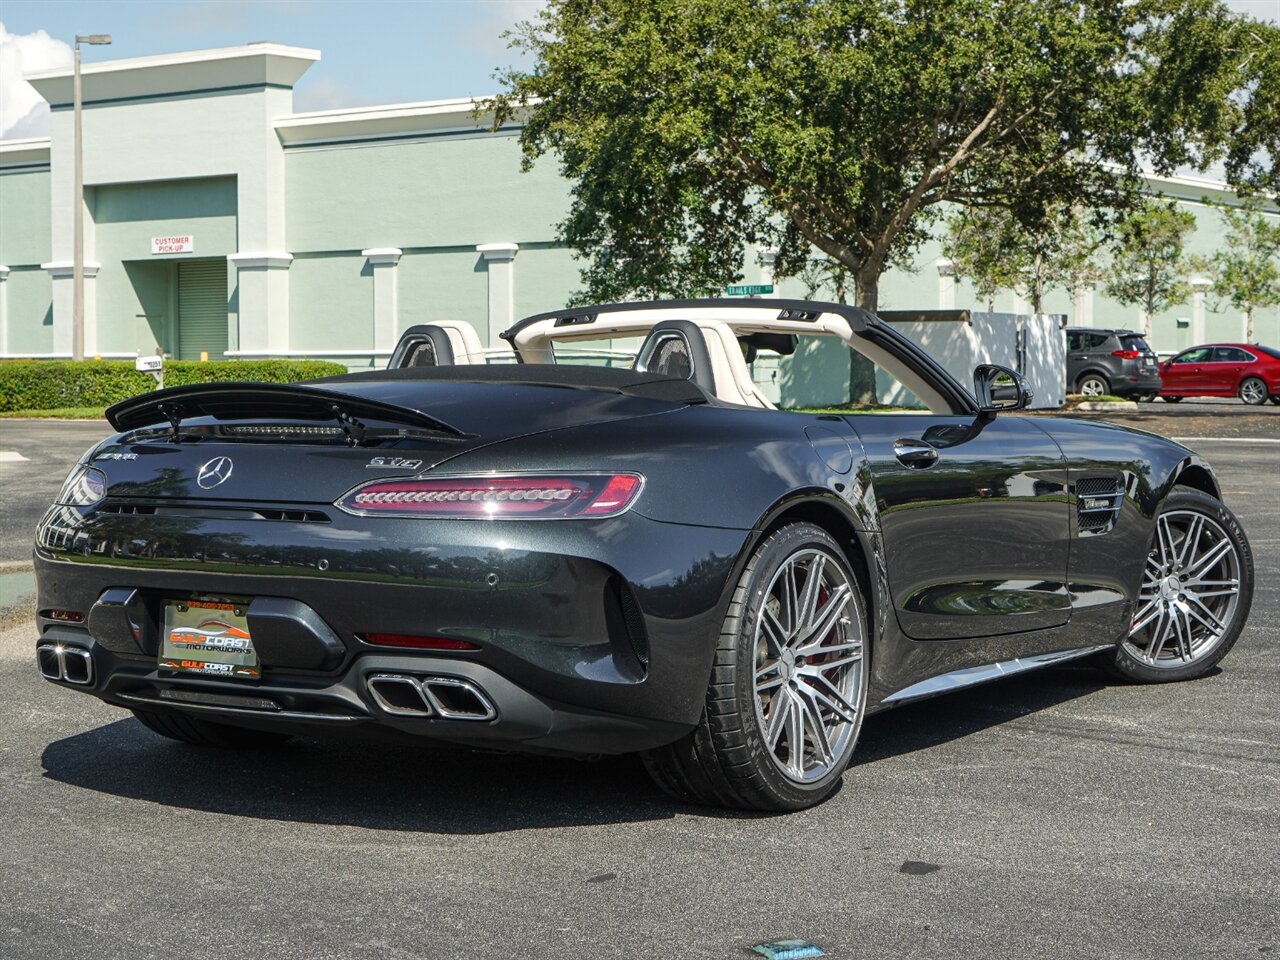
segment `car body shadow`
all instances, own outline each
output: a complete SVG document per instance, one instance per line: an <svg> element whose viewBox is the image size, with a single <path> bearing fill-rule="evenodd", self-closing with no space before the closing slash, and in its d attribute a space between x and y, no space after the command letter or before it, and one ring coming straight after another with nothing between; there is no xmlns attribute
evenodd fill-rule
<svg viewBox="0 0 1280 960"><path fill-rule="evenodd" d="M408 742L297 740L277 749L231 752L190 746L161 739L130 717L51 743L41 755L45 775L53 780L115 796L241 817L438 834L479 834L552 827L619 824L672 818L678 814L746 820L768 815L690 805L671 800L655 788L636 757L609 757L593 762L520 754L494 754ZM868 719L849 779L874 777L876 763L955 740L1085 695L1107 685L1095 670L1061 668L895 709Z"/></svg>

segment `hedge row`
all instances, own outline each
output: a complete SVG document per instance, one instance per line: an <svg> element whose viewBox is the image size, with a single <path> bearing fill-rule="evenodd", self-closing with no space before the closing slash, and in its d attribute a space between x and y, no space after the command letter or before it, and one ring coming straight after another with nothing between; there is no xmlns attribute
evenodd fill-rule
<svg viewBox="0 0 1280 960"><path fill-rule="evenodd" d="M72 407L104 407L157 387L151 374L137 372L132 361L88 360L79 362L60 360L0 360L0 411L67 408ZM333 362L276 360L211 361L207 362L173 360L165 362L164 387L207 382L243 381L290 383L346 373L347 367Z"/></svg>

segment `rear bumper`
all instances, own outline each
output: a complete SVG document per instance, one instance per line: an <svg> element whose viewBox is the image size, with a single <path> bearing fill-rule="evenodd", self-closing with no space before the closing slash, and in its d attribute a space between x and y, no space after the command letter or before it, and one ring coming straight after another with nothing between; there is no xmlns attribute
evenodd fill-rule
<svg viewBox="0 0 1280 960"><path fill-rule="evenodd" d="M374 521L335 514L329 524L135 516L54 508L41 524L36 555L39 644L56 644L86 650L92 662L92 682L52 681L123 707L181 711L241 725L302 733L342 727L381 726L450 742L574 753L624 753L669 742L693 726L702 710L714 646L727 602L727 583L749 532L664 524L633 514L601 521L536 522ZM261 680L220 680L159 669L157 657L163 602L195 594L252 599L249 617L263 667ZM366 681L378 673L455 679L476 685L496 710L492 719L397 714L381 705ZM481 650L459 654L375 647L361 639L371 632L467 639ZM54 609L83 615L82 624L63 623L44 615Z"/></svg>
<svg viewBox="0 0 1280 960"><path fill-rule="evenodd" d="M322 736L335 730L365 730L375 727L466 746L577 755L623 753L659 746L680 737L691 725L654 719L627 717L560 703L534 693L483 664L436 657L373 654L355 658L342 672L326 680L280 673L254 684L174 676L148 663L120 656L93 639L87 631L59 626L43 634L37 649L41 664L48 662L44 652L55 645L78 666L81 651L91 660L87 682L45 676L55 684L91 694L114 706L189 715L243 727L293 734ZM377 695L369 680L390 677L452 682L489 708L481 713L466 702L453 702L461 711L424 702L420 710L407 710Z"/></svg>
<svg viewBox="0 0 1280 960"><path fill-rule="evenodd" d="M1162 386L1162 380L1159 374L1151 375L1140 373L1127 373L1116 377L1112 385L1112 392L1118 395L1124 395L1136 393L1158 393Z"/></svg>

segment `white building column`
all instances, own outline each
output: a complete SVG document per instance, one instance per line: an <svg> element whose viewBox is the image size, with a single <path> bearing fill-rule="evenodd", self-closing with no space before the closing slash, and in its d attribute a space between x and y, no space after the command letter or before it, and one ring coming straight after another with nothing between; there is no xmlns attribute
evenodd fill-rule
<svg viewBox="0 0 1280 960"><path fill-rule="evenodd" d="M1073 325L1080 327L1094 327L1094 311L1095 289L1093 284L1085 283L1074 291L1073 298Z"/></svg>
<svg viewBox="0 0 1280 960"><path fill-rule="evenodd" d="M1190 333L1192 346L1204 343L1206 339L1206 295L1212 286L1212 281L1203 277L1193 277L1190 282L1192 290L1192 313Z"/></svg>
<svg viewBox="0 0 1280 960"><path fill-rule="evenodd" d="M239 311L239 333L237 349L241 355L271 356L289 350L289 324L288 269L294 257L287 252L239 252L228 256L228 260L236 267Z"/></svg>
<svg viewBox="0 0 1280 960"><path fill-rule="evenodd" d="M7 282L11 269L6 265L0 265L0 356L9 352L7 293Z"/></svg>
<svg viewBox="0 0 1280 960"><path fill-rule="evenodd" d="M397 266L403 251L398 248L370 248L362 251L362 256L366 257L373 276L374 336L374 349L380 351L393 351L399 331L398 322Z"/></svg>
<svg viewBox="0 0 1280 960"><path fill-rule="evenodd" d="M73 260L47 262L40 265L50 276L52 281L53 333L52 352L56 355L71 357L72 347L72 324L74 295L73 282ZM98 335L96 317L96 277L100 269L100 264L96 262L85 262L83 266L84 286L84 353L88 359L99 354Z"/></svg>
<svg viewBox="0 0 1280 960"><path fill-rule="evenodd" d="M951 310L955 308L955 296L956 278L954 261L944 256L935 260L935 265L938 275L938 308L944 310Z"/></svg>
<svg viewBox="0 0 1280 960"><path fill-rule="evenodd" d="M776 263L779 252L776 248L762 248L760 252L760 284L765 285L771 285L775 282L774 278Z"/></svg>
<svg viewBox="0 0 1280 960"><path fill-rule="evenodd" d="M495 347L502 345L499 334L514 324L514 260L519 248L518 244L510 242L479 244L475 250L485 258L488 277L488 346Z"/></svg>

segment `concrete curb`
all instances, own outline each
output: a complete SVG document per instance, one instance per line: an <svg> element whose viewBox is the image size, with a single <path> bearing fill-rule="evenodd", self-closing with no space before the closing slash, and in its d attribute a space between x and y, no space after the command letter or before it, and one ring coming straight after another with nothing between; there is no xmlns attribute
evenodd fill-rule
<svg viewBox="0 0 1280 960"><path fill-rule="evenodd" d="M1140 405L1133 401L1109 402L1098 402L1086 401L1076 405L1073 409L1077 411L1088 412L1137 412Z"/></svg>

